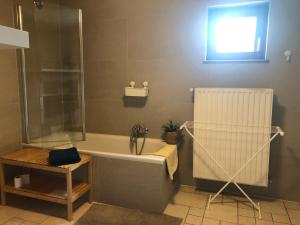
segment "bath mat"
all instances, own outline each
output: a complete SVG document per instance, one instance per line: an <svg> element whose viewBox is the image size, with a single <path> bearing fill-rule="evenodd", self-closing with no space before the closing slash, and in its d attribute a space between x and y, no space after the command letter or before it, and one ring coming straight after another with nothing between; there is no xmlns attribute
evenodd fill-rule
<svg viewBox="0 0 300 225"><path fill-rule="evenodd" d="M107 205L101 204L93 204L89 210L79 219L75 225L181 225L182 219L170 216L153 213L144 212L139 210L123 208L121 207Z"/></svg>

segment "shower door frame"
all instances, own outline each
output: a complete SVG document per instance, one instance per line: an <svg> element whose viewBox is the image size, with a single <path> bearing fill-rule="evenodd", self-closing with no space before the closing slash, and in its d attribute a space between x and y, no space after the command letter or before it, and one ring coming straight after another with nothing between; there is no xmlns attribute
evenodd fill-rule
<svg viewBox="0 0 300 225"><path fill-rule="evenodd" d="M27 85L26 62L25 49L21 48L20 51L20 68L21 80L20 85L22 85L22 93L23 99L21 109L22 107L22 114L23 122L22 120L23 128L23 139L25 138L26 145L31 143L29 128L29 117L28 104ZM79 38L80 62L80 78L81 88L80 86L81 93L77 93L81 96L81 108L82 136L82 140L85 141L86 139L86 135L85 112L85 101L84 78L84 74L83 51L83 28L82 13L82 9L79 8L78 11ZM22 5L17 4L16 7L16 25L18 29L23 30L23 14Z"/></svg>

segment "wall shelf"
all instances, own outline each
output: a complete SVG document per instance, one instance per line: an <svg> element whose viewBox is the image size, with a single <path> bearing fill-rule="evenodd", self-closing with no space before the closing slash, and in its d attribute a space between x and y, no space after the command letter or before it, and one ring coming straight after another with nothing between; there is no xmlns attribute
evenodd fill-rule
<svg viewBox="0 0 300 225"><path fill-rule="evenodd" d="M141 88L129 87L125 87L125 96L130 97L147 97L148 95L148 91L149 91L147 87Z"/></svg>
<svg viewBox="0 0 300 225"><path fill-rule="evenodd" d="M16 29L13 28L0 25L0 48L29 48L29 36L28 32Z"/></svg>

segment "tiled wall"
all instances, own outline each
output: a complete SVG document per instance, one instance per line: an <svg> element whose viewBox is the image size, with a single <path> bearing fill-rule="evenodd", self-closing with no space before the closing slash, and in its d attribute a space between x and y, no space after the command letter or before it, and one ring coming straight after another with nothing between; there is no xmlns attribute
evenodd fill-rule
<svg viewBox="0 0 300 225"><path fill-rule="evenodd" d="M193 104L192 95L189 91L189 87L240 87L273 88L275 93L273 124L282 126L286 132L286 137L278 139L272 144L270 166L270 177L272 181L267 189L258 189L255 194L264 194L285 198L300 200L299 150L300 146L299 136L300 130L299 109L300 93L300 46L299 42L300 0L294 0L285 1L279 0L271 0L271 7L268 56L270 64L202 64L205 54L205 38L207 6L211 5L236 2L243 2L238 0L105 0L98 1L90 0L81 1L76 0L63 0L66 4L83 8L84 40L85 83L86 97L86 120L88 132L106 133L128 135L131 127L135 122L142 121L150 130L150 136L160 137L162 124L169 119L184 121L193 119ZM179 172L181 182L185 184L193 184L192 171L192 147L187 137L180 152L180 167ZM147 101L123 98L123 89L131 80L135 80L140 85L145 80L149 81L150 93ZM287 49L291 49L293 53L292 63L286 63L283 53Z"/></svg>
<svg viewBox="0 0 300 225"><path fill-rule="evenodd" d="M21 122L20 103L19 98L17 66L16 57L16 50L6 49L0 49L0 155L10 151L18 149L20 147L21 139ZM13 27L13 1L9 0L0 0L0 24L3 25Z"/></svg>

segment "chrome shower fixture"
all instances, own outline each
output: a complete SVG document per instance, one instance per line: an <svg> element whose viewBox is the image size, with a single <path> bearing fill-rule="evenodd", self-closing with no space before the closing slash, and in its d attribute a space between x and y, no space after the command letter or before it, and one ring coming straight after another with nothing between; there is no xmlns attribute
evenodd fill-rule
<svg viewBox="0 0 300 225"><path fill-rule="evenodd" d="M141 155L145 144L146 138L146 136L149 130L148 128L141 124L137 123L131 128L130 143L130 147L133 148L135 147L135 151L136 155ZM143 138L142 146L141 146L139 150L138 149L138 138Z"/></svg>
<svg viewBox="0 0 300 225"><path fill-rule="evenodd" d="M35 6L39 9L42 9L44 5L44 4L43 0L34 0L34 2Z"/></svg>

